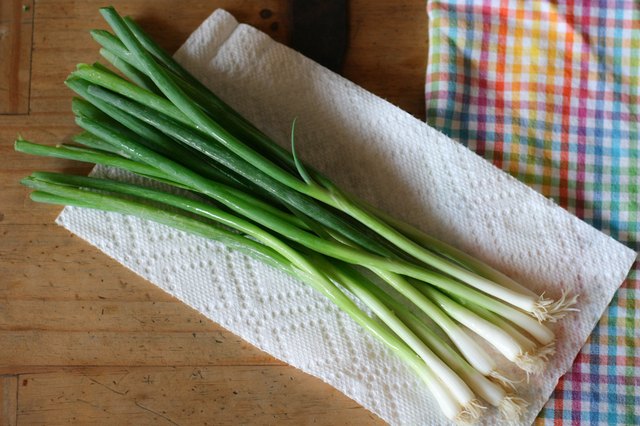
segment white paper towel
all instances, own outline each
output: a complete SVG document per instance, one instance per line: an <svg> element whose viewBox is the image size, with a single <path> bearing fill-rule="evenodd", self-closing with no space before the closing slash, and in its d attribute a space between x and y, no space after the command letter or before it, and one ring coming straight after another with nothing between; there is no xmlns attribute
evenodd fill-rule
<svg viewBox="0 0 640 426"><path fill-rule="evenodd" d="M292 121L297 116L296 138L299 155L347 190L453 244L472 253L534 289L557 297L563 289L580 293L579 311L554 327L558 337L558 350L544 374L518 386L519 393L531 403L522 424L531 423L550 395L559 377L565 373L626 275L637 254L574 217L460 145L401 110L273 40L255 29L239 23L229 14L219 9L201 25L178 51L175 57L215 92L273 138L286 146ZM155 224L121 215L68 207L59 215L58 222L137 273L251 343L282 360L324 380L392 424L447 424L428 391L402 363L320 295L286 276L217 244ZM98 168L93 172L128 179L120 172ZM490 412L485 424L499 424L494 412Z"/></svg>

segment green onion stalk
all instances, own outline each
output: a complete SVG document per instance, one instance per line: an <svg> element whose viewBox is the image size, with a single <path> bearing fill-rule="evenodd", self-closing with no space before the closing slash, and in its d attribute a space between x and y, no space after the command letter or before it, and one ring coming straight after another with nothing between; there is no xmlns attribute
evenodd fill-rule
<svg viewBox="0 0 640 426"><path fill-rule="evenodd" d="M62 158L117 168L142 178L131 184L110 179L35 172L21 182L32 189L33 201L95 209L139 217L219 242L294 277L323 294L397 356L422 379L447 417L461 423L472 423L486 412L485 402L510 420L517 420L528 404L516 395L514 381L500 372L500 356L528 374L539 374L554 351L555 335L548 325L573 311L577 296L562 295L556 301L537 294L497 270L466 253L384 213L339 189L330 179L302 162L295 153L294 122L291 134L291 151L285 150L219 98L165 52L131 18L123 18L111 7L100 10L113 32L94 30L92 36L101 46L100 53L112 66L79 64L65 82L79 97L72 100L72 110L82 131L73 138L73 143L47 147L19 138L14 149L28 154ZM477 340L484 340L495 350L487 350ZM162 190L147 185L153 181L162 184ZM359 309L357 300L367 308Z"/></svg>

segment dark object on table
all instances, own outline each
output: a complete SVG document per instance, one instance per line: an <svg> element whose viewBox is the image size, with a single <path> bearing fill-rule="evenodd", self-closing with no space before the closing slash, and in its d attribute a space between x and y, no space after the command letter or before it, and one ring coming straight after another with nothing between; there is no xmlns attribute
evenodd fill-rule
<svg viewBox="0 0 640 426"><path fill-rule="evenodd" d="M340 72L343 64L348 41L348 31L347 0L292 0L292 34L291 47L326 67L336 72Z"/></svg>

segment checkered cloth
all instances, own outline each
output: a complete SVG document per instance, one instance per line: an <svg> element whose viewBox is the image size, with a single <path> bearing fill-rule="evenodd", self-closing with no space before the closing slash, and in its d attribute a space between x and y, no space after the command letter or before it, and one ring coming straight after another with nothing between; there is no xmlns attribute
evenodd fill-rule
<svg viewBox="0 0 640 426"><path fill-rule="evenodd" d="M501 1L429 0L430 40L426 90L427 119L430 124L459 141L586 221L636 250L640 248L639 169L640 29L640 3L629 1L591 2ZM640 424L640 268L637 264L606 312L569 372L560 381L554 394L538 418L539 424Z"/></svg>

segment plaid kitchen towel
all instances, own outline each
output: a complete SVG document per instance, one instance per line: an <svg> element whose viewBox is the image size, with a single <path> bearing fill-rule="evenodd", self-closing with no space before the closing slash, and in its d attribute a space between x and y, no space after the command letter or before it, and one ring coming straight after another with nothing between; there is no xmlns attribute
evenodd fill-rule
<svg viewBox="0 0 640 426"><path fill-rule="evenodd" d="M427 119L430 124L467 146L594 226L636 250L640 250L639 169L640 31L640 4L636 1L594 1L590 2L429 0L427 6L430 24L426 98ZM570 370L560 381L555 392L538 419L539 424L640 424L640 268L637 264L619 291Z"/></svg>

